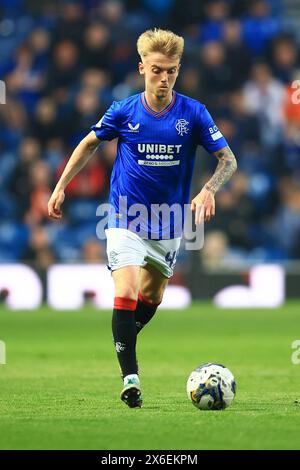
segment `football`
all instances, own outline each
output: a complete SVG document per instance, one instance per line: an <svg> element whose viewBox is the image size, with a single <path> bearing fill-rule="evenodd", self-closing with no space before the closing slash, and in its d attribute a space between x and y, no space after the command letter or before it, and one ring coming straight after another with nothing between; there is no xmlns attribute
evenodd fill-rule
<svg viewBox="0 0 300 470"><path fill-rule="evenodd" d="M221 410L226 408L231 405L236 393L236 384L235 379L231 371L222 364L209 363L205 363L192 371L187 381L187 394L194 406L201 410Z"/></svg>

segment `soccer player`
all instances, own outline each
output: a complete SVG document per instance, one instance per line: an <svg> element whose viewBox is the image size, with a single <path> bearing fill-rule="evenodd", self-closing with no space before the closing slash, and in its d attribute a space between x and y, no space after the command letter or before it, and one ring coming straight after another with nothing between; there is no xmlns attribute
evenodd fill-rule
<svg viewBox="0 0 300 470"><path fill-rule="evenodd" d="M120 398L130 407L142 407L142 401L136 352L137 335L152 318L162 300L165 289L173 272L180 243L180 235L174 229L174 221L164 221L157 209L157 205L166 204L170 207L175 203L182 208L188 203L196 149L199 144L219 160L214 174L190 203L197 225L203 220L208 221L215 213L215 194L237 169L236 160L227 143L204 105L173 90L179 72L184 43L184 39L170 31L155 29L146 31L138 38L137 47L141 60L138 67L145 80L145 91L118 102L114 102L104 115L74 150L48 203L49 216L55 219L63 217L61 207L65 197L64 191L67 185L89 160L96 150L100 142L118 137L117 153L111 177L110 202L113 209L106 232L107 240L107 255L115 286L115 295L112 322L113 338L124 383ZM125 198L129 208L136 204L146 208L152 217L139 219L142 236L138 231L133 219L119 201Z"/></svg>

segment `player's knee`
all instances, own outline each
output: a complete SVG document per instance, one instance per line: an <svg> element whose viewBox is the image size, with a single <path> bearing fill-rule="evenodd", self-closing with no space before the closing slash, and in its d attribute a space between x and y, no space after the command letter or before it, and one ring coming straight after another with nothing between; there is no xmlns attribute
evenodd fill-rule
<svg viewBox="0 0 300 470"><path fill-rule="evenodd" d="M115 296L118 297L126 298L136 300L138 296L138 290L136 287L128 285L129 286L116 286L115 292Z"/></svg>
<svg viewBox="0 0 300 470"><path fill-rule="evenodd" d="M147 302L157 305L161 303L163 298L164 289L161 289L154 291L150 289L141 289L141 291L140 292Z"/></svg>

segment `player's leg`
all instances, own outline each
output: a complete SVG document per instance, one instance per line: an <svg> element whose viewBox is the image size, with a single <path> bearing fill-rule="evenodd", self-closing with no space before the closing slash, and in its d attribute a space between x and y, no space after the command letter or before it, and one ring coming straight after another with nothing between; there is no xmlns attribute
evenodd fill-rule
<svg viewBox="0 0 300 470"><path fill-rule="evenodd" d="M135 320L137 333L139 333L146 324L151 320L162 300L165 289L168 283L168 278L164 275L155 267L149 264L145 265L147 266L141 268L140 277L140 289L139 289L137 305L135 313Z"/></svg>
<svg viewBox="0 0 300 470"><path fill-rule="evenodd" d="M123 377L132 374L137 374L136 355L136 350L135 311L137 303L140 267L138 266L128 266L115 270L112 274L115 287L114 307L112 319L112 331L119 362Z"/></svg>
<svg viewBox="0 0 300 470"><path fill-rule="evenodd" d="M154 241L156 240L148 240L145 242L147 249L147 258L146 256L147 265L141 269L141 277L140 288L136 313L136 322L137 334L149 322L154 315L158 306L161 302L169 280L172 276L176 261L176 256L179 249L181 238L174 238L176 239Z"/></svg>
<svg viewBox="0 0 300 470"><path fill-rule="evenodd" d="M146 264L144 260L146 252L143 241L136 234L132 233L125 229L118 228L106 229L107 243L107 251L109 266L111 270L115 286L115 291L114 308L112 318L112 327L113 337L121 372L124 382L124 388L121 394L121 399L127 403L130 407L140 406L141 404L137 363L136 356L136 337L135 314L138 292L140 267ZM132 386L128 394L126 388Z"/></svg>
<svg viewBox="0 0 300 470"><path fill-rule="evenodd" d="M115 293L114 306L112 320L112 329L114 342L121 371L124 382L124 387L121 393L121 399L130 407L140 407L142 403L136 354L136 337L135 312L137 304L137 300L139 283L140 266L127 266L116 270L112 274L115 286Z"/></svg>

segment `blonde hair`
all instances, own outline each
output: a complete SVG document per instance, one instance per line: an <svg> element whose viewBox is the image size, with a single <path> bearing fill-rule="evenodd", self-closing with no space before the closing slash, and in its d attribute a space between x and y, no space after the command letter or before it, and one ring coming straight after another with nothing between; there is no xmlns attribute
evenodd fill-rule
<svg viewBox="0 0 300 470"><path fill-rule="evenodd" d="M140 56L142 60L149 54L153 52L160 52L168 57L172 57L176 56L181 59L183 52L184 45L184 41L183 37L177 35L171 31L155 28L152 30L148 30L140 35L137 41L137 49Z"/></svg>

